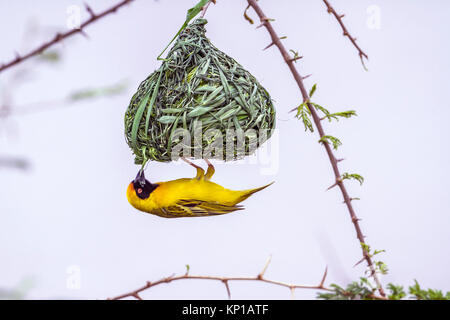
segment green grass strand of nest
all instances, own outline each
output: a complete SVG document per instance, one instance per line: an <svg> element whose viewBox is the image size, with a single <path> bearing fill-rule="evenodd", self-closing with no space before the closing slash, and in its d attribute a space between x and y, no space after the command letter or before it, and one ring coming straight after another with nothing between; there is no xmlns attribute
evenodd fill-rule
<svg viewBox="0 0 450 320"><path fill-rule="evenodd" d="M275 110L269 94L249 72L233 59L213 46L205 35L206 19L197 19L182 32L160 67L141 83L130 103L125 115L125 124L126 140L135 155L135 162L142 165L148 160L167 162L172 160L171 147L181 141L173 135L179 127L188 130L193 140L196 124L202 123L202 135L210 129L215 129L225 138L228 129L255 130L258 134L262 128L267 130L267 140L275 127ZM246 142L244 152L238 152L237 147L233 147L231 159L235 160L251 153L252 150ZM212 145L219 136L203 137L201 145L203 151ZM193 152L196 147L191 140L189 147ZM214 155L224 158L230 159L230 155Z"/></svg>

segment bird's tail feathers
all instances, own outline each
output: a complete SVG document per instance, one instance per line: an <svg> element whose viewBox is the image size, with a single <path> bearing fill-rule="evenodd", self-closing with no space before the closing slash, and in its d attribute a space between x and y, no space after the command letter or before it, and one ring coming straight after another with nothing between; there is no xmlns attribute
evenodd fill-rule
<svg viewBox="0 0 450 320"><path fill-rule="evenodd" d="M243 191L243 195L239 198L238 204L239 203L245 200L251 196L252 195L272 185L272 184L276 182L274 181L264 186L258 188L252 189L247 190Z"/></svg>

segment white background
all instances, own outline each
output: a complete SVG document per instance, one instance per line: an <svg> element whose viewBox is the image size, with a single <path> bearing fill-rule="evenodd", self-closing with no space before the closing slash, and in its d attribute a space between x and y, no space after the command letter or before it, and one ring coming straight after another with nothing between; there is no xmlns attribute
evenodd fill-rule
<svg viewBox="0 0 450 320"><path fill-rule="evenodd" d="M262 174L260 165L242 164L218 164L215 181L231 189L245 189L276 181L274 185L246 201L246 211L211 218L167 220L138 212L126 201L125 188L138 171L123 134L123 115L131 97L140 82L160 65L156 57L177 31L193 1L137 1L86 29L89 39L77 36L55 47L63 54L63 61L55 65L39 63L34 59L0 74L1 95L11 95L10 105L19 107L26 104L60 99L77 89L112 85L124 79L129 85L126 93L45 111L0 119L0 156L22 156L32 162L29 171L0 169L0 288L12 289L29 277L34 282L27 298L78 298L101 299L120 294L173 273L182 274L189 263L192 275L253 276L259 272L270 254L274 256L265 276L272 279L301 284L319 283L325 266L329 266L328 284L333 282L344 285L364 274L364 266L352 267L361 257L361 251L340 193L337 189L324 192L333 182L332 171L324 150L317 142L317 134L304 133L303 125L288 112L302 101L299 91L276 47L262 51L270 42L267 32L249 24L243 17L246 0L222 1L208 10L208 36L217 47L232 56L260 80L276 102L279 136L278 170L272 175ZM269 17L276 19L274 26L280 35L288 36L284 43L305 57L296 64L303 75L313 73L306 81L308 87L318 83L315 101L334 111L356 109L359 117L325 125L327 133L340 137L343 143L337 154L347 160L341 164L342 172L359 172L367 180L361 188L357 182L346 183L351 195L362 199L354 204L368 242L374 249L387 249L379 258L388 264L390 273L381 280L408 286L416 279L424 286L450 290L448 247L450 243L449 228L449 104L448 75L450 71L448 38L450 5L449 1L331 1L338 11L347 13L344 22L369 56L368 72L363 70L356 52L333 17L327 14L322 1L259 1L260 5ZM66 31L67 9L71 4L82 5L82 1L22 1L0 1L0 62L12 59L16 48L21 54L50 38L58 30ZM143 294L146 299L225 299L227 294L223 284L203 281L184 281L156 287ZM238 299L290 299L290 290L259 283L231 283L232 297ZM194 171L188 165L150 163L146 174L153 182L192 176ZM367 7L377 5L381 11L380 29L369 29ZM80 271L80 289L67 287L71 265ZM15 73L23 69L30 71L19 86L8 89ZM29 25L40 26L37 35L24 44L24 36ZM91 1L94 10L99 11L111 5L112 1ZM295 298L315 298L314 291L296 291ZM82 20L89 18L83 9ZM258 20L251 9L249 15Z"/></svg>

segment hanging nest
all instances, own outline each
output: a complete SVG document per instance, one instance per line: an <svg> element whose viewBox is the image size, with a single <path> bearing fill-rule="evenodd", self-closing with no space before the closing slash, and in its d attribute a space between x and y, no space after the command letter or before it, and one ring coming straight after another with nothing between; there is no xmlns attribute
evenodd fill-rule
<svg viewBox="0 0 450 320"><path fill-rule="evenodd" d="M160 67L141 83L131 101L125 115L125 126L126 140L135 155L135 164L144 164L149 160L167 162L173 160L172 148L182 141L189 150L188 156L196 158L220 158L226 160L237 160L255 151L248 139L244 139L244 145L241 149L237 146L238 136L232 139L232 147L225 147L225 137L230 129L238 131L252 129L258 134L257 147L269 139L275 127L275 110L269 94L249 72L233 59L213 46L205 35L206 19L197 19L183 30ZM223 154L213 153L206 155L195 151L200 149L205 150L218 140L218 135L222 135L224 147ZM199 129L203 136L209 129L214 129L215 134L204 137L199 142L193 140ZM191 133L188 143L176 134L179 128ZM266 135L259 135L264 131Z"/></svg>

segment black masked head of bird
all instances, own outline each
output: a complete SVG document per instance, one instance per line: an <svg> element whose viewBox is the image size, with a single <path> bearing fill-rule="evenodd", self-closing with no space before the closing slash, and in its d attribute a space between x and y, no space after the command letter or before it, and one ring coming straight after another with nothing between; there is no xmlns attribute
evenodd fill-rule
<svg viewBox="0 0 450 320"><path fill-rule="evenodd" d="M158 185L154 184L153 184L145 178L144 170L140 169L136 177L129 185L127 192L129 193L133 193L139 198L144 200L145 199L149 198L150 194L155 190Z"/></svg>

